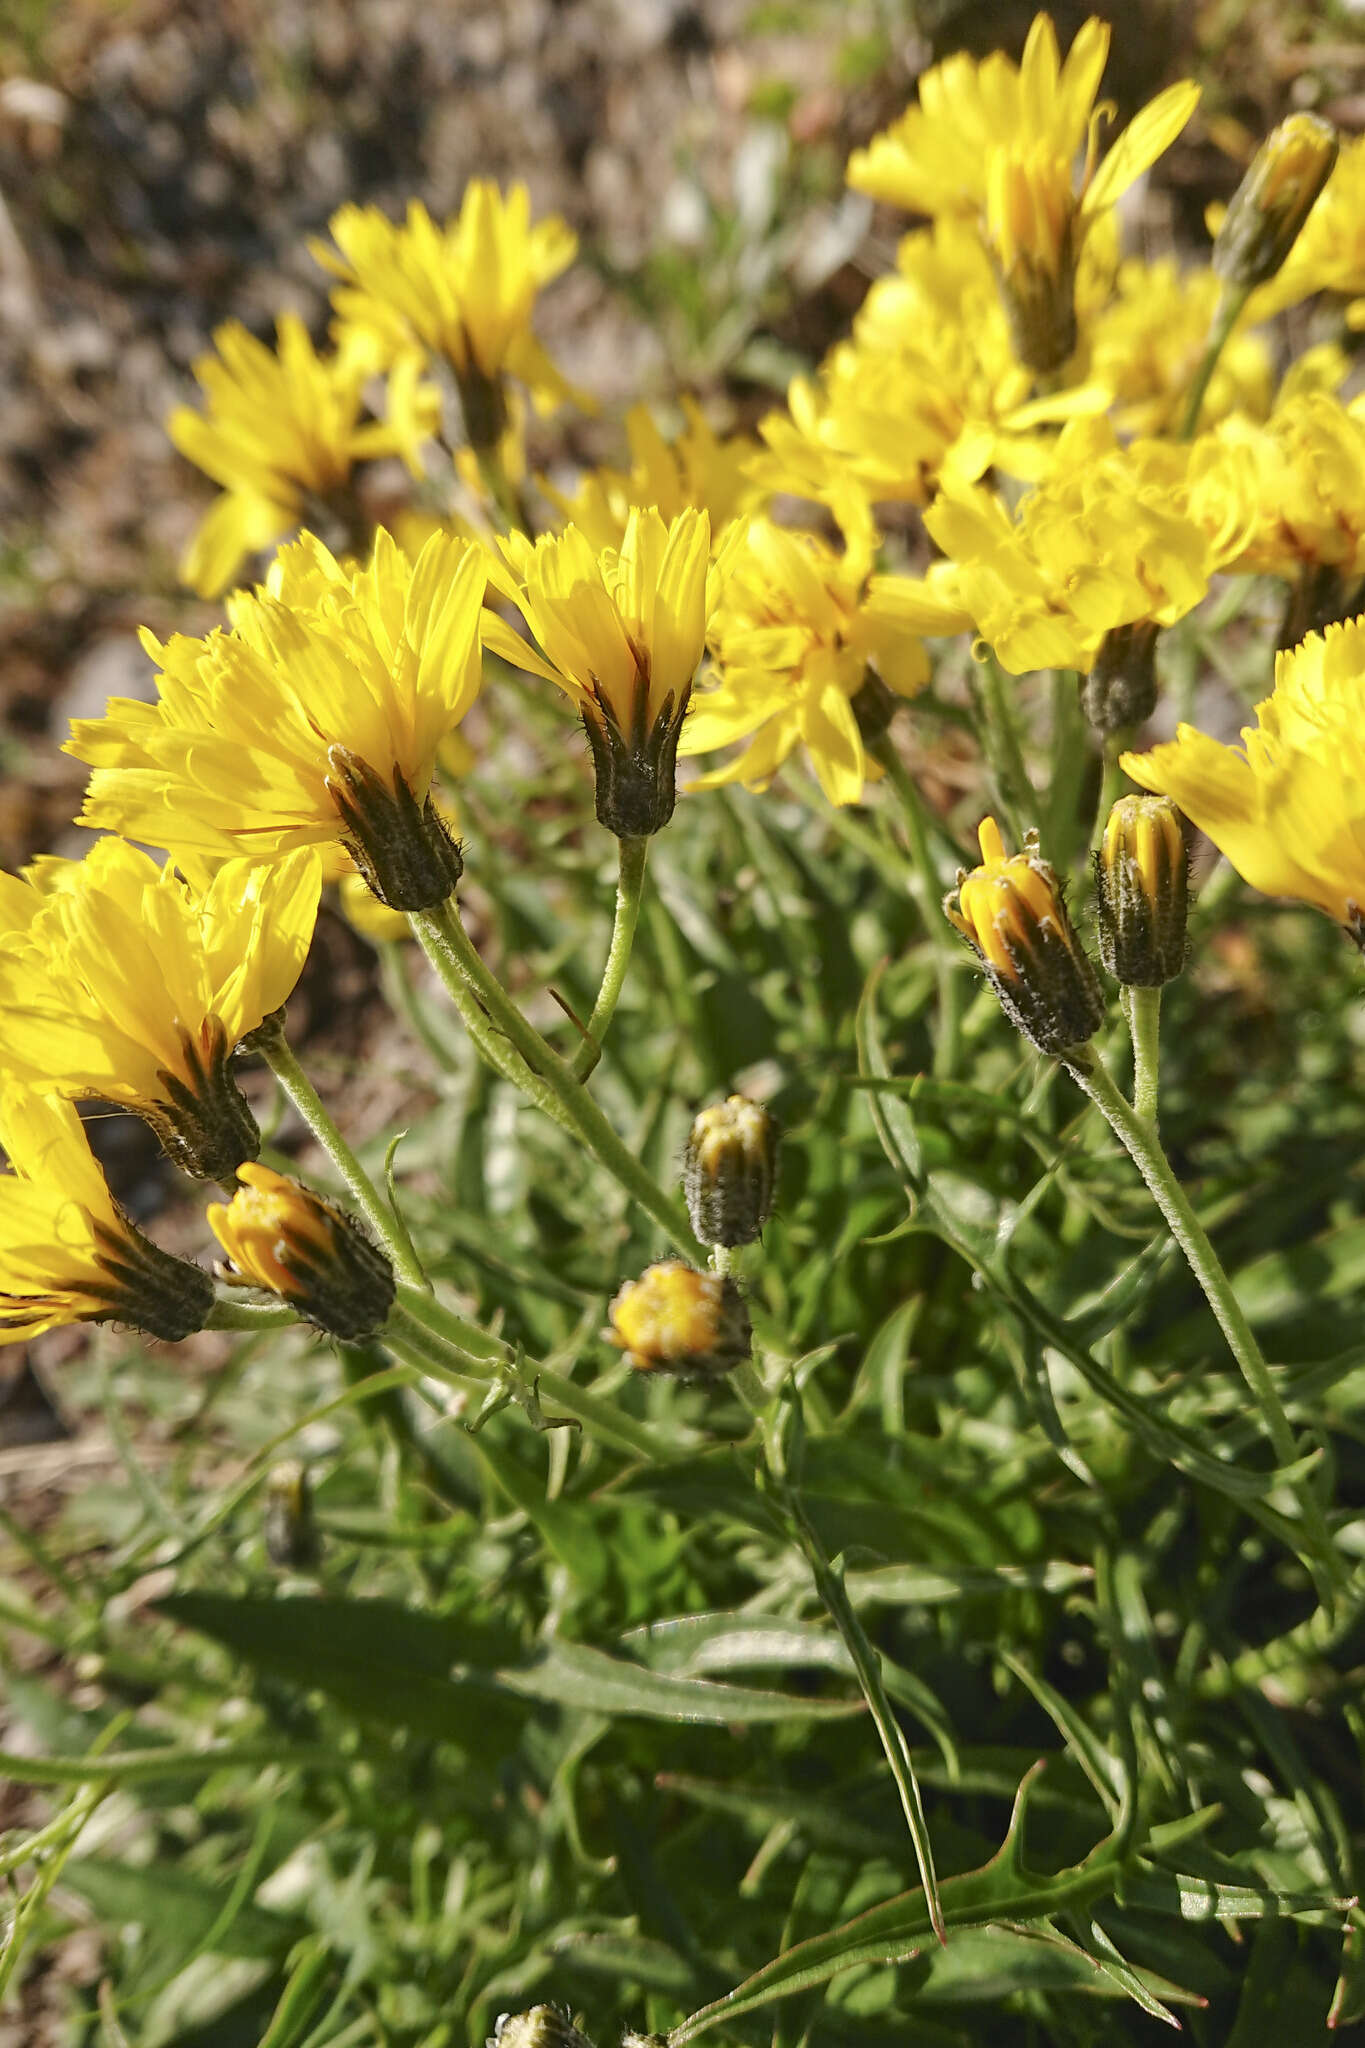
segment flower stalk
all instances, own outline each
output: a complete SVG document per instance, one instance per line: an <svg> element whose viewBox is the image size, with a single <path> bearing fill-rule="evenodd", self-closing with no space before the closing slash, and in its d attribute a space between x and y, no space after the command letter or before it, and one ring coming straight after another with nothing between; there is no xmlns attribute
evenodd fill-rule
<svg viewBox="0 0 1365 2048"><path fill-rule="evenodd" d="M413 915L412 925L437 974L458 1004L457 987L474 995L495 1028L502 1033L527 1067L522 1086L529 1099L576 1136L684 1256L697 1262L705 1258L677 1206L625 1144L583 1086L570 1064L561 1058L530 1023L485 964L465 930L455 905L448 903L435 910Z"/></svg>
<svg viewBox="0 0 1365 2048"><path fill-rule="evenodd" d="M1062 1060L1068 1072L1104 1117L1137 1168L1177 1242L1220 1327L1256 1405L1280 1468L1293 1466L1300 1454L1268 1365L1223 1266L1169 1162L1153 1125L1128 1104L1101 1061L1083 1048L1075 1048ZM1328 1582L1323 1597L1330 1600L1341 1585L1342 1567L1334 1549L1320 1503L1307 1479L1293 1481L1308 1556L1323 1569Z"/></svg>
<svg viewBox="0 0 1365 2048"><path fill-rule="evenodd" d="M416 1285L426 1286L425 1274L402 1216L384 1200L317 1094L288 1044L281 1021L270 1031L264 1025L254 1041L284 1091L332 1163L372 1231L391 1258L396 1275Z"/></svg>
<svg viewBox="0 0 1365 2048"><path fill-rule="evenodd" d="M582 1042L570 1063L575 1079L585 1081L601 1058L602 1040L612 1020L629 966L643 896L649 845L648 836L619 838L619 867L613 930L601 984Z"/></svg>

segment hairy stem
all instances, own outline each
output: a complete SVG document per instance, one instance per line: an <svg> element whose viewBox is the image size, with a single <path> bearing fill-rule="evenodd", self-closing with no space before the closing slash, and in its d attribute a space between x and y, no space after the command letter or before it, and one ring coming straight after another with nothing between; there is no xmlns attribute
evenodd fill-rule
<svg viewBox="0 0 1365 2048"><path fill-rule="evenodd" d="M613 1017L630 962L643 893L649 845L648 837L638 837L619 840L619 869L613 931L600 989L586 1028L586 1035L570 1064L576 1079L585 1080L601 1058L601 1042Z"/></svg>

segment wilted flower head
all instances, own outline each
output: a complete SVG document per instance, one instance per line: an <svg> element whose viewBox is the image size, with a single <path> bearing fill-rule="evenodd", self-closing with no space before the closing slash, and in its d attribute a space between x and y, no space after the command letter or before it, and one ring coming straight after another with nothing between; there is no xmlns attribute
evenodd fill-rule
<svg viewBox="0 0 1365 2048"><path fill-rule="evenodd" d="M197 888L125 840L102 839L79 861L46 857L19 877L0 875L0 923L6 951L0 970L0 1024L9 1070L32 1086L119 1103L152 1123L173 1161L200 1177L225 1179L260 1147L256 1126L227 1069L235 1046L287 999L301 971L312 937L321 884L317 851L304 847L270 868L233 859Z"/></svg>
<svg viewBox="0 0 1365 2048"><path fill-rule="evenodd" d="M1215 843L1245 880L1261 892L1313 903L1360 938L1365 897L1365 617L1308 636L1300 646L1277 656L1274 693L1255 708L1256 724L1242 729L1239 746L1224 745L1187 724L1179 727L1176 740L1143 754L1123 756L1123 767L1141 787L1170 797Z"/></svg>
<svg viewBox="0 0 1365 2048"><path fill-rule="evenodd" d="M1108 24L1092 17L1079 31L1063 64L1051 18L1041 13L1032 23L1020 66L999 51L979 62L967 54L956 54L920 77L919 103L849 160L848 181L855 189L916 212L960 217L975 223L997 273L1020 361L1040 373L1060 367L1076 346L1074 282L1082 247L1092 225L1181 132L1199 97L1198 88L1188 81L1172 86L1142 110L1096 169L1101 111L1095 103L1111 40Z"/></svg>
<svg viewBox="0 0 1365 2048"><path fill-rule="evenodd" d="M480 548L439 533L412 560L381 530L368 566L343 566L311 535L282 550L265 585L228 600L229 627L200 640L176 636L164 647L144 633L144 646L163 667L157 704L114 699L105 718L75 722L67 750L94 766L81 821L210 861L246 854L272 862L299 845L344 845L379 896L398 909L422 909L446 898L459 876L459 855L428 798L438 748L473 702L481 683L479 630L488 559Z"/></svg>
<svg viewBox="0 0 1365 2048"><path fill-rule="evenodd" d="M114 1201L89 1148L77 1113L69 1103L8 1083L0 1089L0 1142L10 1167L0 1178L0 1343L21 1342L52 1328L76 1322L123 1322L169 1341L178 1340L203 1327L213 1300L212 1280L201 1268L164 1252L141 1234Z"/></svg>
<svg viewBox="0 0 1365 2048"><path fill-rule="evenodd" d="M417 450L439 423L439 396L421 377L415 358L395 369L389 380L387 418L383 423L365 418L364 391L372 367L354 348L319 357L299 317L286 313L277 322L278 348L272 351L234 320L214 330L215 353L200 357L193 368L206 400L206 412L178 406L168 417L167 432L182 454L224 488L192 539L182 565L183 576L201 596L214 597L228 586L245 558L296 528L316 504L336 508L356 462L393 454L401 458L415 477L421 473Z"/></svg>
<svg viewBox="0 0 1365 2048"><path fill-rule="evenodd" d="M794 750L803 746L826 795L836 805L859 801L871 770L854 703L866 681L870 664L894 694L911 697L928 681L928 660L917 636L871 618L864 602L869 553L851 549L839 554L821 537L781 527L762 517L735 529L727 549L727 576L708 631L716 685L699 696L683 733L680 752L693 757L746 737L749 743L735 759L699 778L693 788L734 781L762 790Z"/></svg>
<svg viewBox="0 0 1365 2048"><path fill-rule="evenodd" d="M518 666L555 682L572 698L582 717L595 762L598 820L619 837L646 836L662 828L673 814L678 737L705 642L707 621L719 584L719 572L710 559L710 528L706 512L689 508L667 523L655 509L632 508L619 546L594 547L576 527L532 542L512 534L502 544L514 577L500 585L522 610L536 645L496 619L486 625L486 644Z"/></svg>

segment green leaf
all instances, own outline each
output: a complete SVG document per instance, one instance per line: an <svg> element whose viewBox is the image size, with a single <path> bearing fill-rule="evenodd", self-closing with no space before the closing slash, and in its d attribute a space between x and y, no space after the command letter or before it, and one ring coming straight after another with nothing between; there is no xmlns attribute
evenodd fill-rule
<svg viewBox="0 0 1365 2048"><path fill-rule="evenodd" d="M584 1645L555 1642L533 1663L498 1673L503 1684L525 1698L549 1702L568 1709L679 1722L719 1724L847 1717L864 1712L862 1700L816 1700L695 1679L665 1675Z"/></svg>
<svg viewBox="0 0 1365 2048"><path fill-rule="evenodd" d="M230 1880L208 1882L181 1869L155 1865L136 1866L100 1857L71 1858L63 1868L62 1883L86 1899L109 1927L138 1924L181 1951L199 1950L222 1914ZM228 1926L217 1928L209 1953L246 1958L282 1956L305 1931L302 1921L247 1903L242 1905Z"/></svg>

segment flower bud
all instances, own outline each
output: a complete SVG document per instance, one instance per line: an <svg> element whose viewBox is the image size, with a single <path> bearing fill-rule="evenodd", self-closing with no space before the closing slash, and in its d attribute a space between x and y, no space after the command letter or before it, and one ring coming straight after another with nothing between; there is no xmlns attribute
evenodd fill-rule
<svg viewBox="0 0 1365 2048"><path fill-rule="evenodd" d="M944 900L944 913L975 950L999 1002L1016 1028L1042 1052L1056 1056L1091 1037L1104 1017L1104 1001L1095 970L1080 944L1064 904L1057 874L1037 853L1037 834L1026 834L1024 852L1007 857L995 819L987 817L978 828L983 864L973 871L959 871L957 894Z"/></svg>
<svg viewBox="0 0 1365 2048"><path fill-rule="evenodd" d="M357 869L381 903L396 911L417 912L436 908L450 897L464 872L461 851L430 795L421 804L397 769L391 781L346 748L334 744L328 748L326 787L341 821L343 842Z"/></svg>
<svg viewBox="0 0 1365 2048"><path fill-rule="evenodd" d="M319 1561L321 1545L313 1508L312 1495L306 1466L299 1459L283 1460L271 1469L266 1482L264 1502L264 1534L266 1551L270 1562L279 1568L306 1571L313 1569Z"/></svg>
<svg viewBox="0 0 1365 2048"><path fill-rule="evenodd" d="M1165 796L1131 795L1121 798L1110 811L1100 852L1095 855L1100 955L1106 970L1123 986L1158 987L1183 971L1188 947L1186 938L1188 858L1179 811Z"/></svg>
<svg viewBox="0 0 1365 2048"><path fill-rule="evenodd" d="M721 1376L750 1355L750 1320L738 1287L731 1279L672 1260L653 1265L638 1280L624 1284L610 1305L610 1341L626 1352L629 1364L639 1371L661 1371L682 1378L708 1379Z"/></svg>
<svg viewBox="0 0 1365 2048"><path fill-rule="evenodd" d="M1100 644L1092 669L1081 685L1081 703L1090 725L1105 736L1138 726L1151 716L1157 701L1155 658L1158 627L1148 620L1111 629Z"/></svg>
<svg viewBox="0 0 1365 2048"><path fill-rule="evenodd" d="M1001 148L991 154L985 212L985 242L995 274L1017 361L1039 375L1052 375L1069 359L1077 345L1075 294L1078 243L1070 168L1043 154L1023 157Z"/></svg>
<svg viewBox="0 0 1365 2048"><path fill-rule="evenodd" d="M592 2048L592 2044L572 2023L564 2008L546 2002L519 2014L504 2013L497 2018L493 2035L486 2040L485 2048Z"/></svg>
<svg viewBox="0 0 1365 2048"><path fill-rule="evenodd" d="M684 1193L694 1233L707 1246L735 1247L755 1241L772 1211L778 1138L777 1122L764 1107L736 1094L700 1112L691 1126L684 1163Z"/></svg>
<svg viewBox="0 0 1365 2048"><path fill-rule="evenodd" d="M390 1261L349 1216L292 1180L256 1163L239 1168L240 1185L230 1204L211 1204L207 1212L209 1224L232 1264L230 1269L219 1267L219 1276L230 1284L259 1287L290 1302L305 1319L338 1338L350 1341L377 1333L387 1319L396 1292Z"/></svg>
<svg viewBox="0 0 1365 2048"><path fill-rule="evenodd" d="M1279 272L1335 165L1340 143L1330 123L1315 115L1299 111L1279 123L1261 145L1240 184L1214 239L1212 268L1229 286L1246 291L1266 282Z"/></svg>

